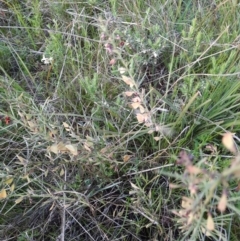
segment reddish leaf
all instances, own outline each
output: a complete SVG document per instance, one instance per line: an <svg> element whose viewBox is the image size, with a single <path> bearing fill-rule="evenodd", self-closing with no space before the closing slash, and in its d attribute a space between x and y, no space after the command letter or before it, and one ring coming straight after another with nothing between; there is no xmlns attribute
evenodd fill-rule
<svg viewBox="0 0 240 241"><path fill-rule="evenodd" d="M9 125L11 121L10 117L6 116L4 120L6 125Z"/></svg>

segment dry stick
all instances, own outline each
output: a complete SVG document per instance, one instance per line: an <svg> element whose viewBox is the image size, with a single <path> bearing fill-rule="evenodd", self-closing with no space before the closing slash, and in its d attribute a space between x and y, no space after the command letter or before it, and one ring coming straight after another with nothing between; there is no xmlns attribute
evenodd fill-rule
<svg viewBox="0 0 240 241"><path fill-rule="evenodd" d="M61 225L61 241L64 241L65 239L65 231L66 215L66 209L65 211L66 204L65 206L66 200L66 195L64 191L63 193L63 203L62 210ZM64 183L65 183L66 183L67 179L66 169L64 165ZM64 185L63 189L66 190L66 184L65 184Z"/></svg>
<svg viewBox="0 0 240 241"><path fill-rule="evenodd" d="M124 175L123 174L123 178L125 176L130 176L143 173L152 171L160 169L167 167L174 166L174 164L167 164L165 165L156 167L145 170L140 171L132 173L128 173Z"/></svg>
<svg viewBox="0 0 240 241"><path fill-rule="evenodd" d="M46 81L46 90L48 90L48 86L50 85L48 85L51 73L52 68L54 63L54 59L52 62L52 64L51 62L49 69L48 67L48 71Z"/></svg>

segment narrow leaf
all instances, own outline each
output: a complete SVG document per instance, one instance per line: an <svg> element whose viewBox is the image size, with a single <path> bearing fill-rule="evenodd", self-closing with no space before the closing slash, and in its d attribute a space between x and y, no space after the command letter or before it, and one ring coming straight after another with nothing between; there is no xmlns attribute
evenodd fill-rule
<svg viewBox="0 0 240 241"><path fill-rule="evenodd" d="M236 154L236 149L233 137L233 133L229 132L228 132L224 134L222 140L223 145L231 152L234 154Z"/></svg>
<svg viewBox="0 0 240 241"><path fill-rule="evenodd" d="M5 199L7 197L7 193L5 189L2 189L0 193L0 199Z"/></svg>
<svg viewBox="0 0 240 241"><path fill-rule="evenodd" d="M211 214L209 213L208 212L207 225L206 226L207 230L212 231L216 228L215 227L214 221Z"/></svg>
<svg viewBox="0 0 240 241"><path fill-rule="evenodd" d="M20 197L14 201L16 202L14 203L18 204L22 202L24 198L22 195L21 197Z"/></svg>
<svg viewBox="0 0 240 241"><path fill-rule="evenodd" d="M130 86L131 89L135 84L134 80L131 79L131 78L124 75L122 75L122 78L125 83Z"/></svg>
<svg viewBox="0 0 240 241"><path fill-rule="evenodd" d="M222 195L218 204L218 209L220 212L224 212L226 210L227 204L227 195L226 191L223 191Z"/></svg>
<svg viewBox="0 0 240 241"><path fill-rule="evenodd" d="M76 145L70 145L72 144L64 146L71 152L71 154L76 156L77 154L78 156L78 150Z"/></svg>

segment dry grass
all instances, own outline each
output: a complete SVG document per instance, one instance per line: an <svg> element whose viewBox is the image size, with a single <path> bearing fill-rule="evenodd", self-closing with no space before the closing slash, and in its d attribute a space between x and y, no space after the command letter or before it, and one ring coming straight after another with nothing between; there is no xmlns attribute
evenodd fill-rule
<svg viewBox="0 0 240 241"><path fill-rule="evenodd" d="M239 206L238 161L240 87L239 78L239 4L235 1L216 1L214 5L206 1L122 1L92 1L80 3L61 0L57 1L29 1L0 1L0 117L1 189L0 240L72 240L227 240L239 240Z"/></svg>

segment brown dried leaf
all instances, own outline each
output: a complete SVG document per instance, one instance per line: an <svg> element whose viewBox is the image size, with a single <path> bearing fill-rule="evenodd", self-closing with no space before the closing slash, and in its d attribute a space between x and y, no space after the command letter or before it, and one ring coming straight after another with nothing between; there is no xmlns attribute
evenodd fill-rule
<svg viewBox="0 0 240 241"><path fill-rule="evenodd" d="M47 177L49 172L49 169L46 169L45 173L44 171L44 176Z"/></svg>
<svg viewBox="0 0 240 241"><path fill-rule="evenodd" d="M110 60L109 65L115 65L117 60L114 58Z"/></svg>
<svg viewBox="0 0 240 241"><path fill-rule="evenodd" d="M196 184L192 183L190 183L188 188L190 191L191 195L193 195L197 194L198 186Z"/></svg>
<svg viewBox="0 0 240 241"><path fill-rule="evenodd" d="M136 116L139 123L143 123L148 121L149 119L149 114L145 113L138 113Z"/></svg>
<svg viewBox="0 0 240 241"><path fill-rule="evenodd" d="M192 205L193 201L192 199L184 196L182 198L182 203L181 204L182 208L186 209L190 209Z"/></svg>
<svg viewBox="0 0 240 241"><path fill-rule="evenodd" d="M65 173L64 168L62 168L60 172L60 176L63 176Z"/></svg>
<svg viewBox="0 0 240 241"><path fill-rule="evenodd" d="M47 150L56 154L61 153L69 152L69 151L65 146L63 142L58 142L60 143L55 143L47 148Z"/></svg>
<svg viewBox="0 0 240 241"><path fill-rule="evenodd" d="M120 67L119 66L118 71L121 73L119 74L123 74L127 71L126 68Z"/></svg>
<svg viewBox="0 0 240 241"><path fill-rule="evenodd" d="M15 204L18 204L22 202L24 198L22 195L20 198L19 196L19 198L15 200Z"/></svg>
<svg viewBox="0 0 240 241"><path fill-rule="evenodd" d="M163 138L160 137L154 137L155 142L156 141L158 141Z"/></svg>
<svg viewBox="0 0 240 241"><path fill-rule="evenodd" d="M21 119L26 126L27 122L27 121L25 117L22 113L18 111L18 113L21 118Z"/></svg>
<svg viewBox="0 0 240 241"><path fill-rule="evenodd" d="M130 97L136 93L133 91L127 91L123 93L128 97Z"/></svg>
<svg viewBox="0 0 240 241"><path fill-rule="evenodd" d="M64 153L69 152L68 148L66 146L63 142L59 142L57 145L58 151L62 153Z"/></svg>
<svg viewBox="0 0 240 241"><path fill-rule="evenodd" d="M28 124L31 131L35 133L38 133L39 131L38 126L39 126L35 120L30 120L32 121L27 121Z"/></svg>
<svg viewBox="0 0 240 241"><path fill-rule="evenodd" d="M171 210L171 212L175 215L179 217L181 217L181 213L180 215L179 212L176 210Z"/></svg>
<svg viewBox="0 0 240 241"><path fill-rule="evenodd" d="M151 134L155 131L152 129L151 129L146 133Z"/></svg>
<svg viewBox="0 0 240 241"><path fill-rule="evenodd" d="M133 155L124 155L123 157L123 161L126 162L130 160L132 156Z"/></svg>
<svg viewBox="0 0 240 241"><path fill-rule="evenodd" d="M89 142L94 142L94 138L90 137L92 136L87 135L86 138L88 141L89 145L90 143ZM94 144L92 143L91 143L92 146Z"/></svg>
<svg viewBox="0 0 240 241"><path fill-rule="evenodd" d="M181 185L172 183L169 183L169 188L172 189L181 188Z"/></svg>
<svg viewBox="0 0 240 241"><path fill-rule="evenodd" d="M15 188L15 184L13 183L10 187L10 191L13 192Z"/></svg>
<svg viewBox="0 0 240 241"><path fill-rule="evenodd" d="M203 227L201 227L201 229L205 236L206 235L208 237L212 236L211 235L211 232L210 232Z"/></svg>
<svg viewBox="0 0 240 241"><path fill-rule="evenodd" d="M89 152L93 151L91 150L89 145L87 145L89 144L85 142L84 144L84 148Z"/></svg>
<svg viewBox="0 0 240 241"><path fill-rule="evenodd" d="M189 225L194 221L195 217L196 216L192 213L194 212L190 212L188 215L187 225Z"/></svg>
<svg viewBox="0 0 240 241"><path fill-rule="evenodd" d="M193 158L194 158L192 154L187 152L188 151L182 150L179 154L177 162L177 164L183 165L185 166L192 165Z"/></svg>
<svg viewBox="0 0 240 241"><path fill-rule="evenodd" d="M231 152L234 154L236 154L237 151L236 148L233 137L234 134L230 132L228 132L224 134L222 140L223 145Z"/></svg>
<svg viewBox="0 0 240 241"><path fill-rule="evenodd" d="M54 206L55 206L55 202L54 201L49 210L49 211L53 210Z"/></svg>
<svg viewBox="0 0 240 241"><path fill-rule="evenodd" d="M23 179L27 179L28 183L32 182L31 181L29 177L29 174L27 174L21 177Z"/></svg>
<svg viewBox="0 0 240 241"><path fill-rule="evenodd" d="M147 127L152 127L153 125L153 123L145 123L144 125Z"/></svg>
<svg viewBox="0 0 240 241"><path fill-rule="evenodd" d="M109 149L109 147L105 147L101 149L100 152L102 154L108 153L107 152Z"/></svg>
<svg viewBox="0 0 240 241"><path fill-rule="evenodd" d="M140 190L140 188L131 182L130 181L131 187L135 190Z"/></svg>
<svg viewBox="0 0 240 241"><path fill-rule="evenodd" d="M18 155L16 155L16 156L20 162L15 162L18 164L23 165L27 165L28 161L22 157Z"/></svg>
<svg viewBox="0 0 240 241"><path fill-rule="evenodd" d="M224 190L221 197L219 202L218 205L218 209L220 212L224 212L226 209L228 200L227 199L227 194L225 190Z"/></svg>
<svg viewBox="0 0 240 241"><path fill-rule="evenodd" d="M14 179L12 178L7 178L9 179L5 180L5 184L11 185Z"/></svg>
<svg viewBox="0 0 240 241"><path fill-rule="evenodd" d="M216 154L217 152L217 147L216 146L212 144L208 144L208 146L207 144L205 148L206 150L211 152L211 154Z"/></svg>
<svg viewBox="0 0 240 241"><path fill-rule="evenodd" d="M66 131L69 131L67 132L71 131L72 127L68 124L69 123L63 122L63 125Z"/></svg>
<svg viewBox="0 0 240 241"><path fill-rule="evenodd" d="M76 145L69 144L64 146L69 150L71 154L76 156L77 154L78 156L78 150Z"/></svg>
<svg viewBox="0 0 240 241"><path fill-rule="evenodd" d="M56 154L58 154L59 150L58 149L58 145L56 144L51 145L53 146L48 147L48 151L52 152Z"/></svg>
<svg viewBox="0 0 240 241"><path fill-rule="evenodd" d="M33 117L31 114L26 114L25 118L26 116L26 120L30 121Z"/></svg>
<svg viewBox="0 0 240 241"><path fill-rule="evenodd" d="M209 213L208 212L207 222L206 226L207 230L212 231L216 228L215 227L214 221L211 214Z"/></svg>
<svg viewBox="0 0 240 241"><path fill-rule="evenodd" d="M140 112L141 113L143 113L141 114L145 113L145 108L141 105L139 106Z"/></svg>
<svg viewBox="0 0 240 241"><path fill-rule="evenodd" d="M69 124L65 122L63 122L64 129L65 128L70 128Z"/></svg>
<svg viewBox="0 0 240 241"><path fill-rule="evenodd" d="M197 175L203 172L202 171L201 169L197 167L192 165L188 165L186 168L189 173L192 174Z"/></svg>
<svg viewBox="0 0 240 241"><path fill-rule="evenodd" d="M142 102L140 98L140 97L137 96L137 97L132 98L132 102Z"/></svg>
<svg viewBox="0 0 240 241"><path fill-rule="evenodd" d="M140 107L142 105L138 102L134 103L131 103L131 107L134 109L136 109Z"/></svg>
<svg viewBox="0 0 240 241"><path fill-rule="evenodd" d="M133 86L135 86L135 81L129 77L128 77L124 75L122 75L122 78L125 83L130 86L131 89Z"/></svg>
<svg viewBox="0 0 240 241"><path fill-rule="evenodd" d="M56 130L52 130L48 132L48 137L49 135L50 139L54 139L55 137L58 133L58 131Z"/></svg>
<svg viewBox="0 0 240 241"><path fill-rule="evenodd" d="M7 193L5 189L2 189L0 193L0 199L5 199L7 197Z"/></svg>

